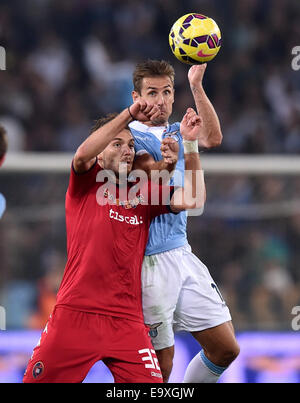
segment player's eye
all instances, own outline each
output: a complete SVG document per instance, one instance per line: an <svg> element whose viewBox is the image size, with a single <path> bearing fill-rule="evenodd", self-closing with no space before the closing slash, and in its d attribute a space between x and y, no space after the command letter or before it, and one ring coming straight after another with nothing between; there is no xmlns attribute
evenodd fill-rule
<svg viewBox="0 0 300 403"><path fill-rule="evenodd" d="M120 143L114 143L114 147L118 148L122 145Z"/></svg>
<svg viewBox="0 0 300 403"><path fill-rule="evenodd" d="M165 92L165 95L170 95L171 93L171 91L169 90L165 90L164 94Z"/></svg>
<svg viewBox="0 0 300 403"><path fill-rule="evenodd" d="M154 91L152 91L148 94L151 96L155 96L156 94L156 92Z"/></svg>

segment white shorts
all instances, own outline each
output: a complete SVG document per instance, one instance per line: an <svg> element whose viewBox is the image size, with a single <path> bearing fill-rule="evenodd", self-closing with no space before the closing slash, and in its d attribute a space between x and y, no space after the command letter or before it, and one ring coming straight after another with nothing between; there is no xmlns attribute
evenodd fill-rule
<svg viewBox="0 0 300 403"><path fill-rule="evenodd" d="M145 323L151 328L150 334L154 348L158 350L174 345L174 332L181 331L193 332L200 331L214 327L231 320L230 312L207 268L191 251L191 247L188 245L159 254L144 257L142 271L143 305Z"/></svg>

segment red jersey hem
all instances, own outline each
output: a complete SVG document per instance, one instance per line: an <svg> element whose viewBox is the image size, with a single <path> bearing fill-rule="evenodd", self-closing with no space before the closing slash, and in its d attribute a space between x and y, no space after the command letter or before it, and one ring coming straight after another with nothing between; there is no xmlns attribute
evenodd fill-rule
<svg viewBox="0 0 300 403"><path fill-rule="evenodd" d="M57 303L59 304L55 304L54 309L57 308L61 307L72 311L81 312L87 313L100 315L118 318L123 320L127 320L135 322L144 324L144 319L140 319L132 317L130 317L127 315L121 315L123 314L117 315L117 314L105 311L102 311L98 309L94 310L90 309L83 309L68 305L61 303Z"/></svg>

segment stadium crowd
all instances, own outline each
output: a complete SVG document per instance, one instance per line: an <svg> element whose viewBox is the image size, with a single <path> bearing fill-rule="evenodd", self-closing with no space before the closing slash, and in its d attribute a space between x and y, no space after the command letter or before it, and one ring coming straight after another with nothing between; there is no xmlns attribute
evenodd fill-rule
<svg viewBox="0 0 300 403"><path fill-rule="evenodd" d="M224 136L223 146L214 152L255 153L296 153L300 151L299 121L300 99L300 75L292 69L292 49L300 43L300 30L299 25L300 5L298 0L281 1L277 0L227 0L225 8L223 0L188 0L184 2L177 0L131 0L125 2L121 0L24 0L2 0L0 7L0 42L7 52L7 72L0 75L0 120L9 128L11 149L38 151L73 151L85 136L91 126L91 121L108 112L120 110L130 104L131 76L134 64L138 61L149 58L165 58L174 64L177 75L176 87L177 97L173 119L181 118L186 105L192 102L186 76L188 67L176 61L169 48L168 35L171 26L178 17L188 12L196 11L213 17L219 23L223 37L223 47L217 58L210 64L206 74L205 87L215 106L221 120Z"/></svg>
<svg viewBox="0 0 300 403"><path fill-rule="evenodd" d="M151 0L73 0L2 0L0 6L0 43L7 50L7 71L0 73L0 121L9 133L9 151L73 152L89 132L94 120L108 112L121 110L131 102L131 74L136 62L149 58L163 58L173 63L176 71L176 99L173 121L181 119L184 110L192 101L187 79L188 67L176 61L168 47L168 34L172 23L181 15L194 10L211 16L219 23L223 36L223 46L218 56L207 68L204 86L220 117L224 139L222 146L209 152L218 153L300 153L300 73L293 71L291 49L300 44L300 4L298 0L226 0L226 8L223 0ZM300 183L298 179L236 176L229 178L207 177L208 199L204 216L189 219L189 238L194 251L208 266L229 305L237 329L290 329L291 307L300 304L299 246L300 236L300 208L282 210L287 201L298 201ZM6 196L8 208L0 227L0 305L7 307L8 327L42 328L52 307L65 263L65 239L64 198L68 180L66 175L21 174L1 173L1 191ZM226 206L232 206L237 215L228 217ZM251 211L252 206L258 204L267 210ZM279 214L276 205L281 207Z"/></svg>

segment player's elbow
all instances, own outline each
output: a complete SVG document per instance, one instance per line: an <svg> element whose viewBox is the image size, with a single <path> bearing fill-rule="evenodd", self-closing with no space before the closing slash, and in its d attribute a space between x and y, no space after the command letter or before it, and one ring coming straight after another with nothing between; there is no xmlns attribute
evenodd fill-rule
<svg viewBox="0 0 300 403"><path fill-rule="evenodd" d="M197 184L196 188L190 189L189 187L185 188L178 188L174 193L171 202L172 210L176 210L178 212L186 210L203 210L206 200L206 190L205 186L203 182L203 176L201 182Z"/></svg>
<svg viewBox="0 0 300 403"><path fill-rule="evenodd" d="M223 136L221 132L219 132L218 137L217 135L215 139L214 139L212 147L217 147L221 146L223 140Z"/></svg>
<svg viewBox="0 0 300 403"><path fill-rule="evenodd" d="M81 145L77 150L74 157L74 161L75 161L79 164L83 164L89 160L89 159L85 150L85 149L84 145Z"/></svg>
<svg viewBox="0 0 300 403"><path fill-rule="evenodd" d="M215 148L221 146L223 139L223 135L220 129L219 131L215 132L214 131L211 135L203 145L206 149Z"/></svg>
<svg viewBox="0 0 300 403"><path fill-rule="evenodd" d="M204 196L200 198L195 200L195 201L188 203L185 206L185 210L203 210L204 208L205 202L205 198Z"/></svg>
<svg viewBox="0 0 300 403"><path fill-rule="evenodd" d="M176 206L179 211L190 210L199 210L203 211L206 199L206 198L205 194L200 194L202 195L199 195L195 198L185 198L182 204L181 205L179 204Z"/></svg>

